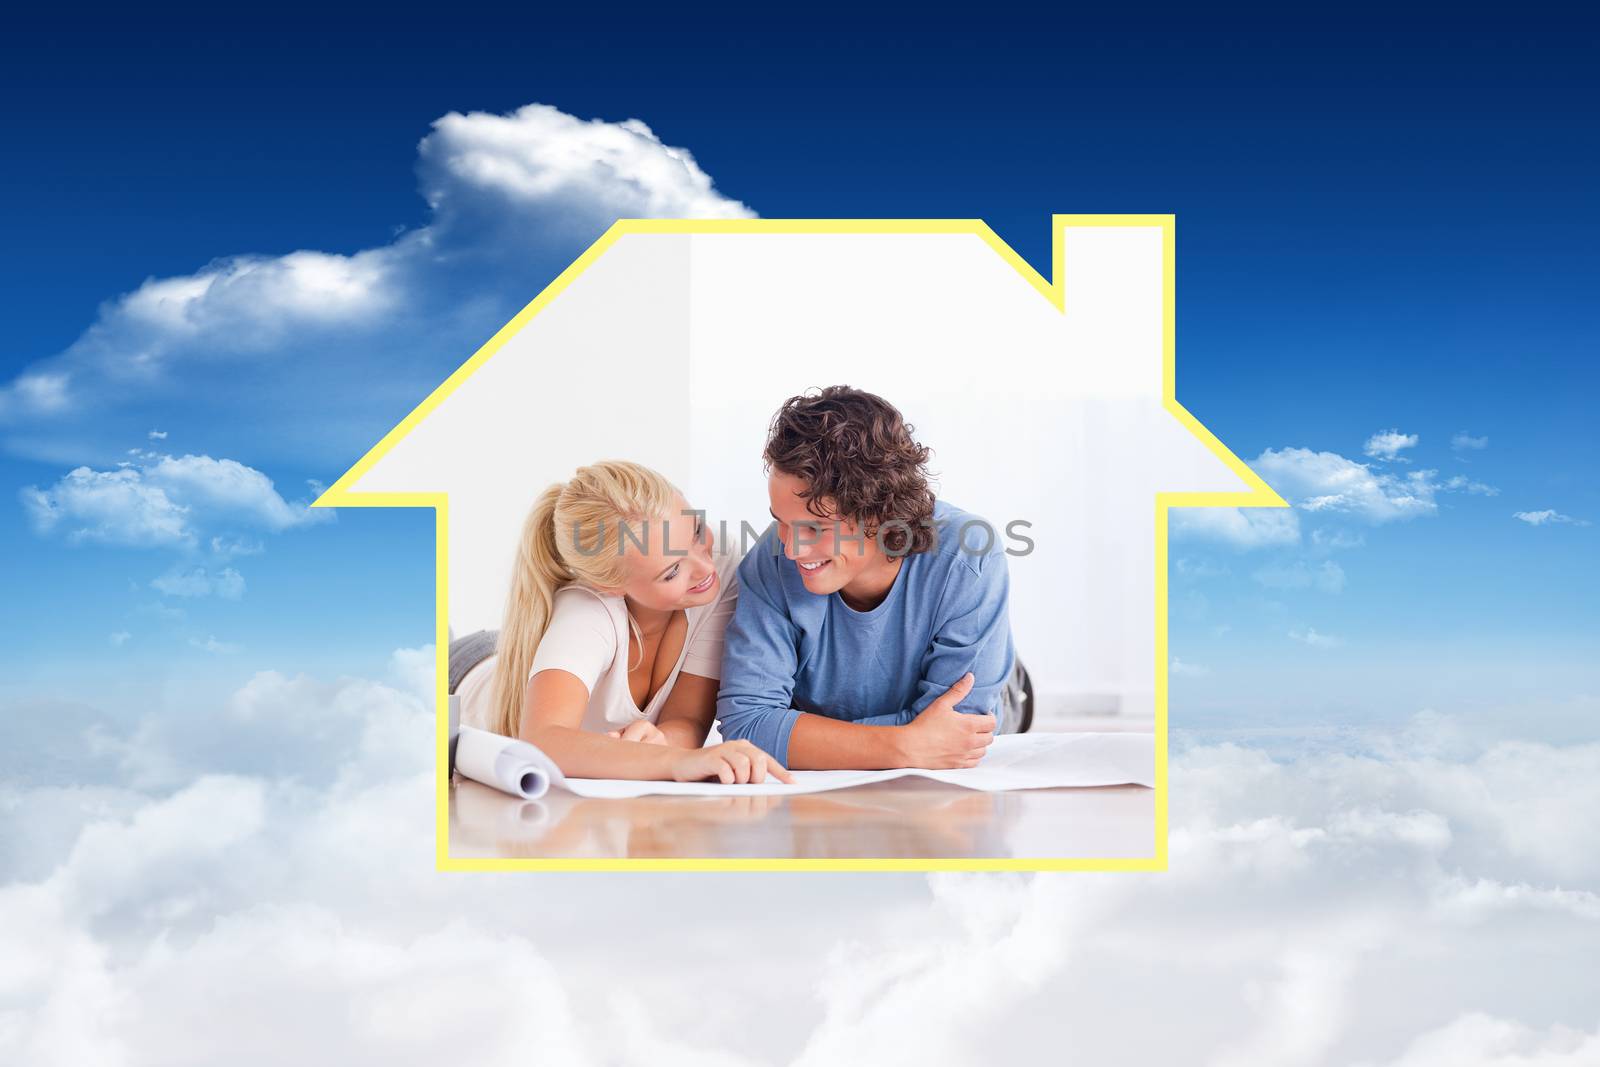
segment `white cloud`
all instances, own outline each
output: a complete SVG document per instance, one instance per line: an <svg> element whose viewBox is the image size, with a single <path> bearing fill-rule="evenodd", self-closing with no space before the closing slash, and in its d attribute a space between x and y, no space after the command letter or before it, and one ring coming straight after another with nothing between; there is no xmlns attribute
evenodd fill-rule
<svg viewBox="0 0 1600 1067"><path fill-rule="evenodd" d="M242 1005L227 1013L238 1043L226 1057L233 1063L270 1065L288 1062L520 1062L595 1063L580 1032L560 974L524 938L507 938L465 919L445 920L438 929L406 942L351 929L327 912L308 907L292 914L249 914L204 937L182 955L153 956L140 961L137 1003L157 1008L156 1019L136 1018L126 1029L132 1048L165 1047L164 1063L201 1065L215 1062L216 1047L207 1005L216 980L248 973L246 985L257 1006ZM173 1025L186 1015L193 1031Z"/></svg>
<svg viewBox="0 0 1600 1067"><path fill-rule="evenodd" d="M0 886L0 1061L36 1064L275 1064L290 1059L421 1064L464 1056L478 1062L749 1064L752 1056L714 1048L727 1038L729 1017L703 994L733 960L696 963L692 946L713 929L712 910L735 923L765 922L765 910L730 899L714 908L707 881L687 895L668 887L678 917L669 925L646 919L620 881L602 878L546 886L546 900L568 916L556 924L512 900L535 883L526 877L442 879L432 869L432 648L396 653L393 685L349 678L330 683L262 674L235 695L208 741L153 715L128 743L126 763L153 794L38 839L47 861L10 859L41 873ZM15 791L27 777L0 785L0 822L84 803L85 796L54 790L44 806ZM637 956L638 996L621 989L593 937L600 928ZM159 764L175 772L159 786L144 772ZM569 919L595 906L598 911L574 929ZM856 899L866 906L882 895L867 887ZM781 991L785 997L802 991L792 979ZM860 927L847 915L836 929ZM213 717L197 708L194 724Z"/></svg>
<svg viewBox="0 0 1600 1067"><path fill-rule="evenodd" d="M1593 1032L1559 1024L1544 1029L1474 1011L1463 1014L1449 1023L1415 1038L1397 1058L1384 1061L1384 1067L1587 1067L1600 1062L1600 1029ZM1364 1061L1355 1067L1380 1067L1372 1061Z"/></svg>
<svg viewBox="0 0 1600 1067"><path fill-rule="evenodd" d="M151 440L165 440L169 435L167 431L157 430L150 430L147 437Z"/></svg>
<svg viewBox="0 0 1600 1067"><path fill-rule="evenodd" d="M433 123L433 131L419 146L424 195L432 209L446 215L459 210L480 210L480 204L564 204L593 217L678 217L737 218L754 214L746 207L719 194L687 149L666 146L645 123L633 118L614 123L596 119L586 122L547 105L529 104L506 116L479 112L447 114Z"/></svg>
<svg viewBox="0 0 1600 1067"><path fill-rule="evenodd" d="M240 556L261 554L266 547L260 539L247 537L240 535L220 535L210 538L210 552L220 560L225 560Z"/></svg>
<svg viewBox="0 0 1600 1067"><path fill-rule="evenodd" d="M235 643L219 641L214 635L210 635L203 641L196 638L190 638L188 643L192 647L211 654L232 654L240 651L241 646Z"/></svg>
<svg viewBox="0 0 1600 1067"><path fill-rule="evenodd" d="M308 499L290 503L277 493L271 479L260 471L230 459L217 459L204 455L185 455L180 457L164 456L143 471L145 480L196 511L276 532L295 527L328 521L333 513L326 509L311 510Z"/></svg>
<svg viewBox="0 0 1600 1067"><path fill-rule="evenodd" d="M1456 878L1440 885L1435 898L1435 905L1440 915L1460 923L1473 924L1484 922L1503 912L1527 909L1563 912L1584 919L1600 921L1600 895L1589 891L1531 886L1527 884L1508 884L1482 878L1471 880Z"/></svg>
<svg viewBox="0 0 1600 1067"><path fill-rule="evenodd" d="M1298 543L1300 538L1299 518L1293 509L1285 508L1240 508L1213 507L1209 508L1170 508L1170 531L1175 538L1222 543L1241 550Z"/></svg>
<svg viewBox="0 0 1600 1067"><path fill-rule="evenodd" d="M242 525L276 532L331 520L332 509L309 509L309 501L288 502L278 494L270 477L235 460L199 455L170 456L143 452L138 462L130 462L114 470L98 471L79 466L46 490L31 485L20 492L22 502L36 532L45 536L63 529L70 544L93 542L141 547L193 547L202 527ZM223 545L240 540L236 534L212 540Z"/></svg>
<svg viewBox="0 0 1600 1067"><path fill-rule="evenodd" d="M307 676L260 670L217 707L148 717L124 737L104 736L98 746L121 770L122 780L146 790L174 789L208 771L258 776L286 770L302 783L326 788L342 775L380 780L394 768L421 768L429 765L434 660L432 647L395 652L390 667L393 679L387 684L349 677L326 681Z"/></svg>
<svg viewBox="0 0 1600 1067"><path fill-rule="evenodd" d="M1173 536L1225 543L1240 549L1293 545L1300 543L1300 512L1326 519L1358 519L1375 525L1435 515L1438 510L1437 496L1442 492L1463 492L1493 497L1498 489L1459 475L1439 483L1436 470L1426 469L1398 473L1374 469L1372 465L1329 452L1291 447L1264 450L1251 465L1294 509L1173 509ZM1319 527L1310 530L1311 546L1324 552L1364 545L1364 536L1346 530ZM1415 444L1416 436L1387 431L1368 440L1368 454L1392 460L1401 449ZM1271 585L1271 577L1259 579Z"/></svg>
<svg viewBox="0 0 1600 1067"><path fill-rule="evenodd" d="M225 568L217 573L212 573L203 567L175 568L151 581L150 586L167 595L188 598L200 598L214 595L222 599L235 600L242 598L245 590L245 583L241 574L231 568Z"/></svg>
<svg viewBox="0 0 1600 1067"><path fill-rule="evenodd" d="M279 336L282 328L296 324L342 322L369 316L390 306L383 255L370 251L348 256L298 250L278 257L239 256L222 259L193 275L149 281L121 300L120 309L130 323L147 329L153 341L163 334L175 337L209 336L234 349L257 349ZM231 329L252 327L249 336L230 335ZM158 357L154 347L141 354L145 362Z"/></svg>
<svg viewBox="0 0 1600 1067"><path fill-rule="evenodd" d="M1600 983L1588 959L1600 945L1591 889L1558 889L1549 883L1600 879L1600 863L1574 844L1600 828L1600 786L1584 776L1600 768L1600 744L1565 749L1515 742L1454 762L1397 749L1384 759L1336 752L1282 763L1235 744L1181 749L1172 756L1170 870L1155 875L1069 874L1017 882L993 876L936 877L930 905L912 904L869 941L855 940L835 952L832 969L817 984L829 1009L800 1062L821 1061L860 1048L882 1063L945 1062L1022 1062L1042 1047L1068 1048L1082 1062L1259 1065L1521 1063L1511 1051L1568 1052L1549 1062L1575 1065L1600 1036L1592 1010ZM1446 1045L1461 1057L1420 1055L1470 1005L1498 1008L1502 1039ZM1530 854L1519 842L1539 810L1555 824L1543 838L1567 843ZM918 1003L953 1003L964 974L982 991L967 1011L915 1011ZM1458 901L1463 888L1497 902L1468 914ZM989 1012L995 1000L1014 1005L1012 1017L998 1023ZM1533 977L1535 988L1505 983L1512 972Z"/></svg>
<svg viewBox="0 0 1600 1067"><path fill-rule="evenodd" d="M39 460L82 462L91 447L102 463L132 435L151 435L149 425L234 451L258 442L304 459L325 455L328 441L355 448L383 429L525 302L618 217L745 217L752 211L718 192L687 150L663 143L642 121L585 121L535 103L507 114L451 113L439 118L418 146L418 170L430 217L387 244L346 255L304 249L280 256L225 256L188 275L152 279L104 304L96 321L65 351L26 369L0 391L0 425L14 428L5 446Z"/></svg>
<svg viewBox="0 0 1600 1067"><path fill-rule="evenodd" d="M115 631L109 635L109 642L114 647L120 647L128 642L133 635L127 631Z"/></svg>
<svg viewBox="0 0 1600 1067"><path fill-rule="evenodd" d="M1451 448L1458 451L1469 450L1482 450L1487 448L1489 441L1487 436L1474 436L1464 431L1458 431L1451 439Z"/></svg>
<svg viewBox="0 0 1600 1067"><path fill-rule="evenodd" d="M95 399L114 401L129 391L159 384L174 363L190 360L237 360L267 353L302 331L313 333L372 322L397 302L387 249L346 256L301 250L277 257L244 255L221 258L191 275L147 280L137 289L106 304L95 323L64 353L0 391L0 418L21 418L76 409ZM49 380L48 394L19 388L27 379Z"/></svg>
<svg viewBox="0 0 1600 1067"><path fill-rule="evenodd" d="M1442 484L1442 488L1452 491L1462 491L1471 494L1489 496L1496 496L1500 493L1498 488L1468 478L1464 476L1457 475L1452 477Z"/></svg>
<svg viewBox="0 0 1600 1067"><path fill-rule="evenodd" d="M1338 647L1343 644L1342 639L1332 635L1320 633L1313 627L1291 629L1287 635L1294 641L1316 648L1329 648Z"/></svg>
<svg viewBox="0 0 1600 1067"><path fill-rule="evenodd" d="M1364 452L1367 456L1385 460L1395 460L1403 450L1415 447L1420 439L1414 434L1404 434L1396 429L1391 429L1372 434L1365 443Z"/></svg>
<svg viewBox="0 0 1600 1067"><path fill-rule="evenodd" d="M1362 547L1365 543L1364 535L1343 530L1320 528L1311 531L1311 540L1314 547L1324 551L1334 551Z"/></svg>
<svg viewBox="0 0 1600 1067"><path fill-rule="evenodd" d="M1210 671L1209 667L1200 664L1184 661L1174 656L1169 663L1169 670L1172 675L1184 677L1200 677L1208 675Z"/></svg>
<svg viewBox="0 0 1600 1067"><path fill-rule="evenodd" d="M188 507L171 499L162 487L144 483L140 471L130 468L100 472L83 466L70 471L52 487L42 490L32 485L21 490L20 499L36 533L46 536L65 526L69 543L96 542L144 547L185 545L194 541L188 520Z"/></svg>
<svg viewBox="0 0 1600 1067"><path fill-rule="evenodd" d="M169 914L186 905L181 896L196 867L203 870L208 864L207 853L218 854L259 834L265 823L266 789L261 781L230 776L204 775L170 797L159 799L138 809L128 821L93 821L82 830L54 880L67 908L93 918L116 910L130 893L167 897L164 910Z"/></svg>
<svg viewBox="0 0 1600 1067"><path fill-rule="evenodd" d="M1587 520L1578 519L1561 513L1552 509L1533 511L1523 511L1514 513L1513 517L1533 526L1538 526L1558 524L1569 524L1583 526L1591 525Z"/></svg>
<svg viewBox="0 0 1600 1067"><path fill-rule="evenodd" d="M1283 590L1314 588L1324 592L1335 593L1342 591L1346 583L1346 573L1336 561L1326 560L1314 565L1301 561L1285 564L1271 564L1258 569L1253 574L1254 580L1267 588Z"/></svg>
<svg viewBox="0 0 1600 1067"><path fill-rule="evenodd" d="M6 412L8 404L44 414L54 414L68 407L68 389L69 377L66 373L41 370L32 370L23 373L8 386L0 390L0 416Z"/></svg>
<svg viewBox="0 0 1600 1067"><path fill-rule="evenodd" d="M1334 453L1292 447L1279 450L1267 449L1251 465L1271 486L1299 508L1308 511L1350 514L1376 524L1436 514L1436 470L1417 470L1402 475L1375 471L1367 464L1354 461Z"/></svg>
<svg viewBox="0 0 1600 1067"><path fill-rule="evenodd" d="M1005 1025L1009 1010L1059 968L1068 948L1103 907L1079 895L1070 907L1050 907L1043 898L1052 895L1045 884L1001 877L985 881L934 876L930 904L917 906L915 927L903 920L891 926L899 936L868 946L847 943L833 948L826 982L819 989L825 1015L793 1062L800 1066L842 1063L903 1064L1006 1062L1009 1057L985 1057L986 1035Z"/></svg>

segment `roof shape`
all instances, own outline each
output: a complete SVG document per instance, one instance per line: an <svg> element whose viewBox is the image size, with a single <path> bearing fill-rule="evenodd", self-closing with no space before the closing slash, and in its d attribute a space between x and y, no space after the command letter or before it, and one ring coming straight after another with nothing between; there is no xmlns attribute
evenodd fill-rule
<svg viewBox="0 0 1600 1067"><path fill-rule="evenodd" d="M767 517L759 454L768 418L781 399L810 386L843 382L880 393L902 409L952 478L939 494L997 523L1027 519L1061 551L1012 560L1014 626L1079 611L1095 620L1054 666L1062 675L1123 691L1157 721L1159 830L1150 864L1165 863L1166 510L1175 506L1289 506L1175 398L1174 221L1171 215L1054 215L1052 279L1046 280L980 220L620 220L324 492L314 506L436 508L437 648L442 707L447 633L497 625L506 568L525 511L539 488L600 457L628 457L661 469L713 516L763 523ZM1097 559L1117 551L1122 564L1053 571L1051 561ZM441 823L440 866L460 866L447 858Z"/></svg>

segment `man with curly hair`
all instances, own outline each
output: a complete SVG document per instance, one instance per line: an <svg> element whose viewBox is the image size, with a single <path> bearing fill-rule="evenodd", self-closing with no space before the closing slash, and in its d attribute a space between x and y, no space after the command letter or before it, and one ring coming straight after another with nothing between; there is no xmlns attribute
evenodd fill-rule
<svg viewBox="0 0 1600 1067"><path fill-rule="evenodd" d="M981 518L934 497L926 479L929 450L918 443L898 410L879 396L843 385L787 400L772 420L763 456L773 521L738 566L739 596L726 635L717 713L723 738L749 740L792 769L954 768L976 766L996 733L1026 729L1026 675L1016 657L1008 616L1009 587L1006 554L995 531Z"/></svg>

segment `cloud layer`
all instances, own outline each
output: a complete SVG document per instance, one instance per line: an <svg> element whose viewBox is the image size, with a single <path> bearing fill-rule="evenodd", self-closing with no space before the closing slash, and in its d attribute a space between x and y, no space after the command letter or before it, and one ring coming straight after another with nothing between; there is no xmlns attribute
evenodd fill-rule
<svg viewBox="0 0 1600 1067"><path fill-rule="evenodd" d="M1151 875L684 878L640 878L438 875L432 870L431 648L398 652L385 681L258 674L218 707L124 725L103 717L78 719L90 752L69 784L41 778L38 761L21 761L1 787L5 881L1 886L0 1059L33 1064L270 1064L292 1059L429 1063L450 1055L485 1061L768 1063L969 1063L1021 1060L1045 1046L1085 1062L1425 1065L1584 1064L1600 1041L1600 984L1590 963L1600 946L1600 857L1580 844L1600 832L1600 745L1470 740L1436 714L1367 738L1365 749L1277 758L1241 745L1179 742L1171 764L1171 870ZM69 728L63 720L35 722L19 742L33 747Z"/></svg>

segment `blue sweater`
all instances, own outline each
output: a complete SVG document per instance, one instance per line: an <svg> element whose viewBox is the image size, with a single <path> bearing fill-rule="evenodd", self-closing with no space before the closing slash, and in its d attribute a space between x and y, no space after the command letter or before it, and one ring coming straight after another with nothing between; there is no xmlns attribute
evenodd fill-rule
<svg viewBox="0 0 1600 1067"><path fill-rule="evenodd" d="M846 605L837 592L823 596L807 591L794 563L786 557L771 525L738 565L739 596L726 632L717 714L724 739L748 739L787 765L789 736L802 711L868 725L900 725L910 721L967 671L974 673L974 686L957 710L975 713L993 712L1016 659L1008 617L1009 586L1003 532L973 524L958 543L964 523L980 523L979 517L937 500L933 516L938 537L936 548L907 556L886 598L869 612L859 612Z"/></svg>

